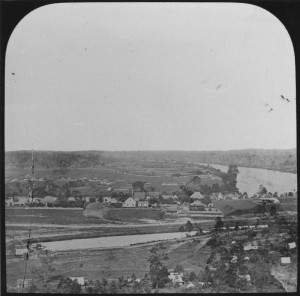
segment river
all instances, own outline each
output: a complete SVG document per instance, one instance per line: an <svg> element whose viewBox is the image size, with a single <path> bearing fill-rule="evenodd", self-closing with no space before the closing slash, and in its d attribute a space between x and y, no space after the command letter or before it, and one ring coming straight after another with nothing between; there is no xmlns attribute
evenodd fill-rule
<svg viewBox="0 0 300 296"><path fill-rule="evenodd" d="M154 241L177 239L185 238L187 233L188 232L176 232L172 233L167 233L145 234L136 235L120 236L116 236L104 237L85 239L77 239L61 241L43 242L40 244L48 249L54 251L78 250L82 249L103 248L107 248L124 247L132 245L131 244L153 242ZM196 231L192 231L188 234L193 235L197 232Z"/></svg>
<svg viewBox="0 0 300 296"><path fill-rule="evenodd" d="M238 167L239 173L237 177L237 187L241 193L247 192L250 196L257 193L258 189L261 184L270 192L274 193L276 192L279 194L287 192L293 192L295 188L297 192L297 174L290 173L270 170L256 168L242 167ZM227 172L228 166L226 165L210 164L210 166L219 169L223 172Z"/></svg>

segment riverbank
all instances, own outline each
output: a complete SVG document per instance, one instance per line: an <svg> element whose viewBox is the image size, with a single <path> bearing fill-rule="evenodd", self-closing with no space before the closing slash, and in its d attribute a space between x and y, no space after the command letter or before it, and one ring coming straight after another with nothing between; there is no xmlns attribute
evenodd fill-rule
<svg viewBox="0 0 300 296"><path fill-rule="evenodd" d="M286 173L297 174L297 167L293 170L291 172L291 170L276 168L264 167L252 165L251 166L243 165L238 165L237 163L237 167L240 168L250 168L266 170L273 171L283 172ZM214 165L229 166L229 164L219 163L215 162L213 163L200 163L203 165Z"/></svg>

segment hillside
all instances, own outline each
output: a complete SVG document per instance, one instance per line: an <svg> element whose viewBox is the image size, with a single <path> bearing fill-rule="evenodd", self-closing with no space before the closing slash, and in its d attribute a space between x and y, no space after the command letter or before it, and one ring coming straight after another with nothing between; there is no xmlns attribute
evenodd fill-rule
<svg viewBox="0 0 300 296"><path fill-rule="evenodd" d="M246 150L214 151L78 151L67 152L57 151L36 151L35 154L37 168L56 168L79 167L90 167L104 165L111 162L118 161L126 161L149 162L158 161L210 163L227 165L232 164L239 166L254 167L277 170L295 173L297 172L297 162L296 149L280 150L270 150L248 149ZM31 166L31 151L12 151L5 153L5 166L10 168L19 167L23 168Z"/></svg>

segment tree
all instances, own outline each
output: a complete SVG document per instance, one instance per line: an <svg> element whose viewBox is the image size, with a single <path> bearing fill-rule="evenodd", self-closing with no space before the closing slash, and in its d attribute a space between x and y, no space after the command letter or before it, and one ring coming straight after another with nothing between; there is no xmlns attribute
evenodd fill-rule
<svg viewBox="0 0 300 296"><path fill-rule="evenodd" d="M176 266L174 270L175 273L180 273L184 271L184 268L180 265L176 265Z"/></svg>
<svg viewBox="0 0 300 296"><path fill-rule="evenodd" d="M267 189L261 184L259 187L258 191L258 195L262 196L263 195L267 194Z"/></svg>
<svg viewBox="0 0 300 296"><path fill-rule="evenodd" d="M77 280L74 281L69 278L61 278L57 286L58 292L62 294L77 294L81 293L82 288L81 286L77 281Z"/></svg>
<svg viewBox="0 0 300 296"><path fill-rule="evenodd" d="M164 261L168 259L168 257L164 250L166 248L161 244L159 244L155 246L150 250L150 255L148 259L148 261L150 264L150 276L153 288L165 287L164 286L165 284L168 280L168 272L167 268L163 265L162 261Z"/></svg>
<svg viewBox="0 0 300 296"><path fill-rule="evenodd" d="M35 251L39 260L37 264L32 268L32 272L38 276L42 281L42 282L45 286L47 282L51 273L55 271L55 262L56 256L52 251L48 250L41 249L36 251Z"/></svg>
<svg viewBox="0 0 300 296"><path fill-rule="evenodd" d="M223 227L224 224L221 217L216 217L215 221L216 221L215 225L215 229L218 231L219 230Z"/></svg>
<svg viewBox="0 0 300 296"><path fill-rule="evenodd" d="M192 223L191 224L190 220L188 220L185 225L186 232L187 231L189 232L192 231L194 227Z"/></svg>
<svg viewBox="0 0 300 296"><path fill-rule="evenodd" d="M239 172L239 171L236 165L231 164L230 166L229 164L228 170L226 175L222 175L223 182L225 189L225 191L232 192L237 192L238 190L236 186L237 182L237 176Z"/></svg>
<svg viewBox="0 0 300 296"><path fill-rule="evenodd" d="M191 180L191 182L197 185L201 184L201 178L198 176L194 176Z"/></svg>
<svg viewBox="0 0 300 296"><path fill-rule="evenodd" d="M144 188L144 184L147 182L140 181L136 181L132 183L133 190L136 191L141 191L141 192L145 191Z"/></svg>

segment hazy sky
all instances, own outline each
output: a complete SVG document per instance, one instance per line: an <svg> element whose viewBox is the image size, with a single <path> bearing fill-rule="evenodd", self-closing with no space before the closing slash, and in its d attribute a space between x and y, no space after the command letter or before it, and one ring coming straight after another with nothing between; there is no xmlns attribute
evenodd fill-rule
<svg viewBox="0 0 300 296"><path fill-rule="evenodd" d="M11 36L6 53L5 86L5 150L37 149L42 150L220 150L254 148L274 148L280 149L296 147L296 128L295 71L293 46L287 31L278 19L267 11L253 5L225 3L141 3L131 4L70 3L48 5L31 12L17 26ZM281 99L281 94L290 99L291 103Z"/></svg>

